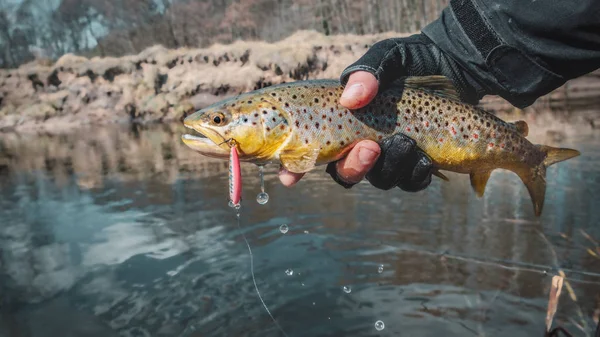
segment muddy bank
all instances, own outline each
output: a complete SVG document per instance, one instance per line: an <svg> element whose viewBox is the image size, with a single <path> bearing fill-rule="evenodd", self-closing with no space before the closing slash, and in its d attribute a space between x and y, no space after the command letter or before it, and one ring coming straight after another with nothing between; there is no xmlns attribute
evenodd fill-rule
<svg viewBox="0 0 600 337"><path fill-rule="evenodd" d="M301 31L284 40L274 43L240 41L230 45L215 45L209 48L169 50L160 46L149 48L137 55L115 58L86 58L68 54L53 64L31 63L14 70L0 70L0 130L6 132L24 132L33 131L60 132L87 125L123 123L177 122L194 110L229 96L270 85L298 80L321 78L337 78L344 68L366 52L370 45L380 40L399 35L395 33L361 36L325 36L315 32ZM600 92L600 78L598 74L591 74L568 84L542 99L527 111L542 108L548 109L557 104L563 110L565 101L590 103ZM512 107L501 100L490 98L481 103L494 110L511 111ZM594 113L577 116L585 122L600 125Z"/></svg>

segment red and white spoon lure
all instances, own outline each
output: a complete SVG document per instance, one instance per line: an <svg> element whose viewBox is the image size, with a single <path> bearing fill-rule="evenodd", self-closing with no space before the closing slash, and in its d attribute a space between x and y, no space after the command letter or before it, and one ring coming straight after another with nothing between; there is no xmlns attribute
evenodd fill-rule
<svg viewBox="0 0 600 337"><path fill-rule="evenodd" d="M241 174L240 163L237 150L237 146L232 146L230 151L229 172L229 198L230 206L235 207L239 207L241 199L242 189Z"/></svg>

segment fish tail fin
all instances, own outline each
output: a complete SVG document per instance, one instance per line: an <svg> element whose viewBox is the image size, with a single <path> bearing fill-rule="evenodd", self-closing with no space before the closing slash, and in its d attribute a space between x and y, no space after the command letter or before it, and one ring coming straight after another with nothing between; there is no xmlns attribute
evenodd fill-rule
<svg viewBox="0 0 600 337"><path fill-rule="evenodd" d="M542 145L537 145L538 150L545 153L545 159L538 165L534 167L524 167L513 171L518 175L525 185L528 191L533 204L535 215L540 216L544 205L546 188L546 168L552 165L580 155L580 152L576 150L565 148L558 148Z"/></svg>

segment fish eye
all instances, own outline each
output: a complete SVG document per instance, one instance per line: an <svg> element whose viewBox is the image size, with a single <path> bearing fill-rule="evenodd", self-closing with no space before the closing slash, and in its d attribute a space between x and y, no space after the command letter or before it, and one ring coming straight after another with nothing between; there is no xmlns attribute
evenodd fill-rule
<svg viewBox="0 0 600 337"><path fill-rule="evenodd" d="M224 122L224 115L221 113L216 113L216 114L212 116L211 120L213 124L218 125Z"/></svg>

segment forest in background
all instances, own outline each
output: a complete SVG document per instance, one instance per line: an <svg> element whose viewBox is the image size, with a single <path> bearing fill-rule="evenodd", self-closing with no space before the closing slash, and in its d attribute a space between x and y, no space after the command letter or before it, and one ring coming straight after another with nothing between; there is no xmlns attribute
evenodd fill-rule
<svg viewBox="0 0 600 337"><path fill-rule="evenodd" d="M448 0L252 0L12 0L0 0L0 68L13 68L36 59L55 60L64 54L71 53L87 57L100 56L119 56L137 54L148 47L159 44L167 48L192 47L206 47L216 43L230 43L236 40L278 41L300 30L315 30L326 35L349 34L371 34L392 31L403 33L415 32L434 20L448 3Z"/></svg>

